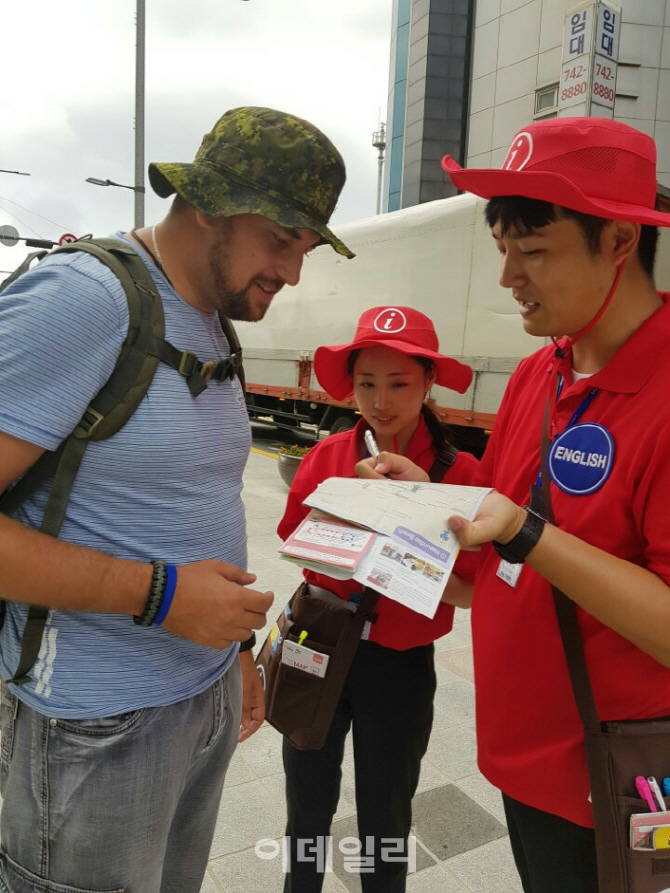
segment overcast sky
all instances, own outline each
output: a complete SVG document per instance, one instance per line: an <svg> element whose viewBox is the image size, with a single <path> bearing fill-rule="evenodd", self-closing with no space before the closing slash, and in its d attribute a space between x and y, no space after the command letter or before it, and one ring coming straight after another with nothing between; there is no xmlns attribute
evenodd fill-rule
<svg viewBox="0 0 670 893"><path fill-rule="evenodd" d="M146 72L145 171L149 161L191 161L203 136L223 112L238 105L270 106L297 114L317 124L339 148L347 165L348 179L333 221L339 224L376 213L377 154L371 145L371 133L386 116L392 0L146 0ZM56 239L65 232L103 234L133 226L133 191L84 183L89 176L134 184L135 0L1 0L3 90L0 95L0 168L31 172L31 178L0 173L0 224L16 225L20 235ZM155 222L164 215L169 202L156 198L147 183L146 222ZM0 247L0 270L13 270L25 252L22 247Z"/></svg>

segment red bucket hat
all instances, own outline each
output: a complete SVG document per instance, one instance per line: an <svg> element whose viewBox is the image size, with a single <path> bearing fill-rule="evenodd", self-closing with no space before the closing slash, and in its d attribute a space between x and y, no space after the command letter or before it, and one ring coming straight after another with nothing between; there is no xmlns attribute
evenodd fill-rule
<svg viewBox="0 0 670 893"><path fill-rule="evenodd" d="M473 375L471 367L438 353L439 343L432 321L422 313L410 307L373 307L361 315L353 342L349 344L318 347L314 357L314 370L319 382L326 392L335 399L342 400L353 393L353 383L348 370L349 355L355 350L375 346L385 346L414 357L419 356L428 358L435 364L436 384L464 393L470 385Z"/></svg>
<svg viewBox="0 0 670 893"><path fill-rule="evenodd" d="M670 227L670 214L654 211L657 191L656 172L656 144L650 136L617 121L596 117L565 117L545 120L529 125L515 135L501 169L464 169L448 154L442 160L442 166L456 187L487 199L499 196L521 196L542 200L597 217Z"/></svg>

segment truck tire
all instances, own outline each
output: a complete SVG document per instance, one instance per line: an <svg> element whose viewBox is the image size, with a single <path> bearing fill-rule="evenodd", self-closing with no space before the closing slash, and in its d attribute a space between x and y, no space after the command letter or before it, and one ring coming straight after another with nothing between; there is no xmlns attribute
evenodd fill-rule
<svg viewBox="0 0 670 893"><path fill-rule="evenodd" d="M343 415L336 418L330 427L330 435L334 435L343 431L347 431L353 429L355 425L354 421L351 417Z"/></svg>

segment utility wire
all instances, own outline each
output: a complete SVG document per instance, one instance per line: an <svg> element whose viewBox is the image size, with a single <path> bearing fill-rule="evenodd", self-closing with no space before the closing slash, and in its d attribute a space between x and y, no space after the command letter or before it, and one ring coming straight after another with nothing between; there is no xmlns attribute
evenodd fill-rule
<svg viewBox="0 0 670 893"><path fill-rule="evenodd" d="M8 201L12 204L29 213L39 217L44 220L63 230L63 231L67 231L68 228L40 214L29 209L24 207L18 203L12 200L2 196L0 198L4 201Z"/></svg>
<svg viewBox="0 0 670 893"><path fill-rule="evenodd" d="M45 238L35 230L28 224L20 218L14 213L10 211L1 204L0 203L0 208L20 223L22 227L29 230L39 238Z"/></svg>

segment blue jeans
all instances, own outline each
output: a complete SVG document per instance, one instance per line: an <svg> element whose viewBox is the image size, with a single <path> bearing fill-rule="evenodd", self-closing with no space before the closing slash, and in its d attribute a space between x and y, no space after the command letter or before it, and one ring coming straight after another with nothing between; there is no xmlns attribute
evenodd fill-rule
<svg viewBox="0 0 670 893"><path fill-rule="evenodd" d="M149 708L102 719L72 720L50 719L27 708L2 685L0 785L4 799L0 827L0 893L199 893L206 870L226 771L238 740L241 705L241 684L239 659L222 678L202 694L166 707Z"/></svg>

